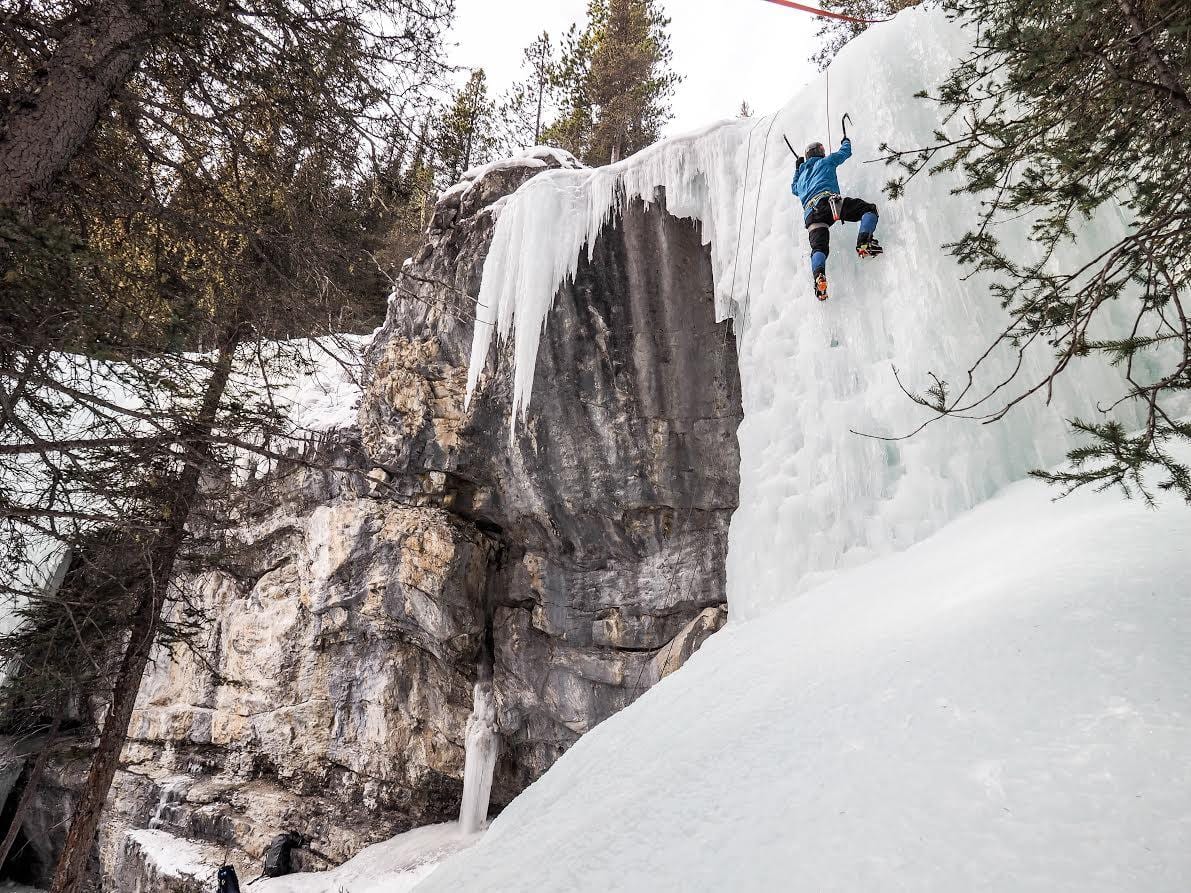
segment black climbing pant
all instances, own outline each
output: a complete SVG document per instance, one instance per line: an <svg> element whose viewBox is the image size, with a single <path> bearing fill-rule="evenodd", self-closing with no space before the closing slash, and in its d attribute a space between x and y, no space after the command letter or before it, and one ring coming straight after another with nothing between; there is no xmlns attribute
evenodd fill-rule
<svg viewBox="0 0 1191 893"><path fill-rule="evenodd" d="M829 227L834 221L829 199L825 196L816 204L809 217L804 221L809 233L811 253L820 252L829 256L830 231ZM867 213L877 214L877 207L873 203L851 197L843 197L840 221L857 222Z"/></svg>

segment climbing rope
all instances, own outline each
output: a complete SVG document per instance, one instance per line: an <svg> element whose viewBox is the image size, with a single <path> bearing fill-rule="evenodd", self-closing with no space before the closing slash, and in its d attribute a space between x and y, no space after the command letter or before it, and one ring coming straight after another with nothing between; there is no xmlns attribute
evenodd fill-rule
<svg viewBox="0 0 1191 893"><path fill-rule="evenodd" d="M750 253L748 269L746 277L745 293L746 299L751 287L751 276L755 254L755 244L757 223L759 216L759 207L765 169L767 161L769 140L773 128L779 113L773 113L763 144L761 165L756 194L750 244ZM739 245L739 233L738 235L738 247Z"/></svg>
<svg viewBox="0 0 1191 893"><path fill-rule="evenodd" d="M762 157L756 192L750 247L749 262L744 293L747 298L751 283L751 274L755 252L756 225L759 215L760 197L767 158L767 149L772 130L779 113L774 113L767 128L762 146ZM761 123L759 120L750 130L746 148L746 163L740 213L738 220L737 235L729 296L735 301L737 275L746 205L745 194L748 184L749 173L751 166L751 149L754 133Z"/></svg>
<svg viewBox="0 0 1191 893"><path fill-rule="evenodd" d="M746 204L743 191L739 219L738 217L737 239L734 254L732 278L729 290L729 294L734 300L736 279L741 243L741 237ZM746 190L751 166L751 148L754 134L761 121L757 121L750 129L746 149L746 165L743 180ZM758 190L758 203L759 201L759 188Z"/></svg>
<svg viewBox="0 0 1191 893"><path fill-rule="evenodd" d="M767 2L805 12L822 17L827 17L862 24L872 24L890 21L890 18L876 19L865 19L804 5L790 0L767 0Z"/></svg>

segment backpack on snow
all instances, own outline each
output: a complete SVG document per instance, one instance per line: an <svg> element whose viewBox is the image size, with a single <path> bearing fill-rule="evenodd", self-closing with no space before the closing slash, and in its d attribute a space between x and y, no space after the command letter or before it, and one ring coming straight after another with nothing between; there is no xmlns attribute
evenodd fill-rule
<svg viewBox="0 0 1191 893"><path fill-rule="evenodd" d="M294 870L292 863L292 853L294 849L302 845L303 839L301 835L296 832L291 831L276 836L265 851L263 872L261 876L270 878L279 877L291 874Z"/></svg>

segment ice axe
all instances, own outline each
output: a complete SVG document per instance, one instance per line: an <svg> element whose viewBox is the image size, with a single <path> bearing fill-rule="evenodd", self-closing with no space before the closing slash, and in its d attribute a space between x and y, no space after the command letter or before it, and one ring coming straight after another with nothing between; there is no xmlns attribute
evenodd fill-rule
<svg viewBox="0 0 1191 893"><path fill-rule="evenodd" d="M800 168L805 161L803 157L799 155L790 142L787 136L783 133L783 139L789 150L793 154L796 159L796 170Z"/></svg>
<svg viewBox="0 0 1191 893"><path fill-rule="evenodd" d="M843 135L843 140L847 140L848 138L846 126L850 119L850 114L846 113L842 116L841 123L841 127Z"/></svg>

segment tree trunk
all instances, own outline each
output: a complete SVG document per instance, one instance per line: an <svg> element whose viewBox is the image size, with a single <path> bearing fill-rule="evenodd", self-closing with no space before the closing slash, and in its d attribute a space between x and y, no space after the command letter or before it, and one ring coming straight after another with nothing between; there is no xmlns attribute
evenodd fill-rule
<svg viewBox="0 0 1191 893"><path fill-rule="evenodd" d="M539 60L537 71L537 103L534 139L534 145L540 144L541 136L541 129L544 100L544 95L547 79L547 75L544 58Z"/></svg>
<svg viewBox="0 0 1191 893"><path fill-rule="evenodd" d="M471 168L471 159L478 107L473 100L473 105L470 116L466 141L465 146L465 151L462 168L460 172L460 179L465 172Z"/></svg>
<svg viewBox="0 0 1191 893"><path fill-rule="evenodd" d="M221 347L215 369L206 386L200 411L189 427L183 442L187 459L169 503L164 524L151 551L150 571L138 607L129 625L129 638L113 689L107 717L91 763L88 777L76 806L67 838L54 872L50 893L77 893L84 878L88 858L111 784L114 778L140 686L166 600L177 557L186 537L185 527L198 492L203 468L210 456L209 436L215 428L219 405L227 385L239 336L237 329Z"/></svg>
<svg viewBox="0 0 1191 893"><path fill-rule="evenodd" d="M534 144L538 145L540 142L541 126L544 92L544 85L539 83L537 102L537 110L535 123Z"/></svg>
<svg viewBox="0 0 1191 893"><path fill-rule="evenodd" d="M1133 34L1132 41L1141 52L1162 86L1169 94L1171 101L1184 113L1191 113L1191 101L1185 88L1161 54L1151 38L1149 30L1142 20L1135 4L1135 0L1117 0L1120 9Z"/></svg>
<svg viewBox="0 0 1191 893"><path fill-rule="evenodd" d="M113 95L139 66L147 47L147 37L154 21L162 16L163 0L109 0L99 3L72 25L50 59L36 96L25 106L17 105L0 123L0 206L18 206L47 185L68 166L92 132Z"/></svg>
<svg viewBox="0 0 1191 893"><path fill-rule="evenodd" d="M55 716L44 743L39 752L25 784L23 792L12 817L10 826L3 841L0 845L0 867L5 863L20 831L22 818L35 794L48 759L49 753L57 737L61 722L63 710L60 708Z"/></svg>

